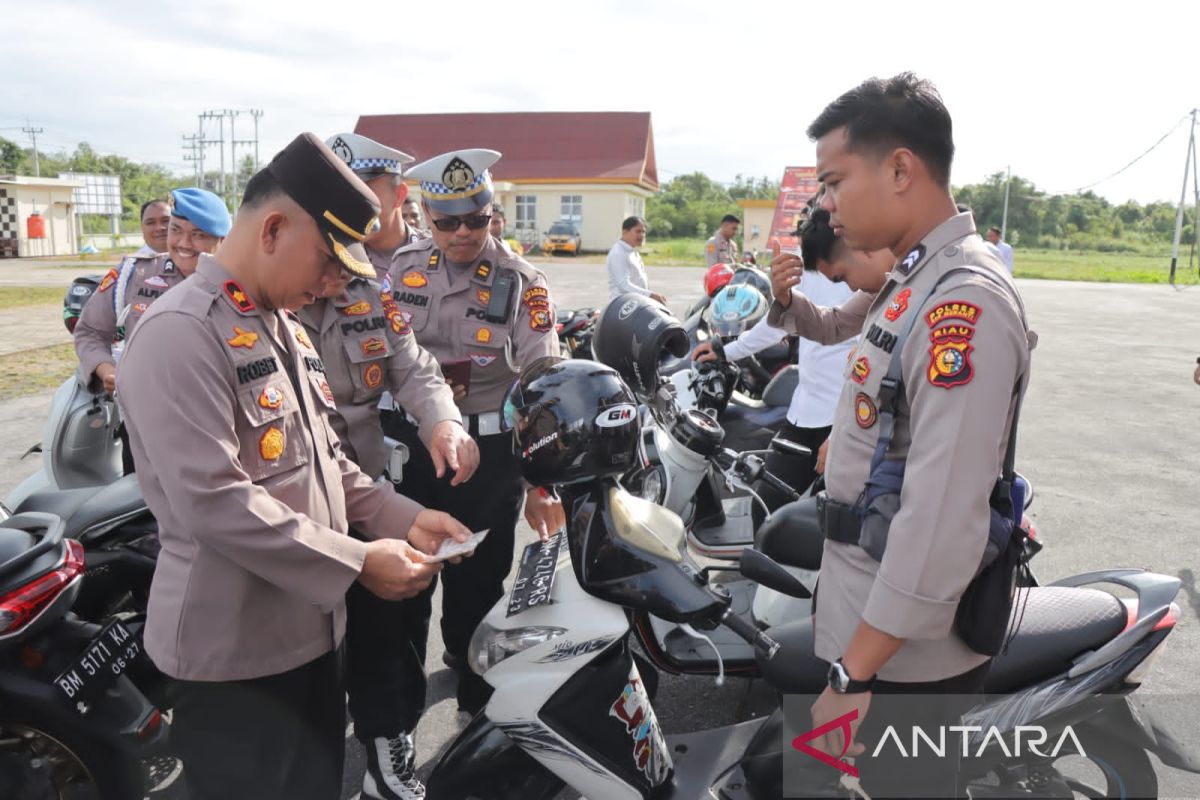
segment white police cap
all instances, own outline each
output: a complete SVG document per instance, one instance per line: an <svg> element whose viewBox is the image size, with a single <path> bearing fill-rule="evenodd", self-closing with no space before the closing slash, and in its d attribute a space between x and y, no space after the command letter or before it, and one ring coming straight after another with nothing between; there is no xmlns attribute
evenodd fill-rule
<svg viewBox="0 0 1200 800"><path fill-rule="evenodd" d="M361 178L369 180L384 174L401 174L403 167L415 160L413 156L381 144L369 138L353 133L340 133L328 138L325 143L349 168Z"/></svg>
<svg viewBox="0 0 1200 800"><path fill-rule="evenodd" d="M431 210L447 215L461 215L473 213L492 201L494 192L489 168L500 159L501 153L495 150L474 148L454 151L436 156L412 167L407 171L406 176L418 180L424 200Z"/></svg>

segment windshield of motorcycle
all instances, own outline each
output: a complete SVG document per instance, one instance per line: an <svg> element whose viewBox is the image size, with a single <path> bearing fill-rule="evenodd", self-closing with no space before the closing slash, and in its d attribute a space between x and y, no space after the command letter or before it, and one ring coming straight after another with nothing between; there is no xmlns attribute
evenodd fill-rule
<svg viewBox="0 0 1200 800"><path fill-rule="evenodd" d="M681 561L685 534L684 526L679 516L665 508L633 495L616 486L609 490L609 504L616 536L628 544L656 556L677 562Z"/></svg>

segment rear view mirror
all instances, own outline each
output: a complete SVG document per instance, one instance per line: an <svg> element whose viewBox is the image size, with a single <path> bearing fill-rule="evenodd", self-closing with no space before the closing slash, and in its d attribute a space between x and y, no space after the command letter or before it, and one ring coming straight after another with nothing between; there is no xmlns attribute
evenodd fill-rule
<svg viewBox="0 0 1200 800"><path fill-rule="evenodd" d="M805 585L767 555L749 547L742 550L739 563L741 573L749 579L778 592L801 599L811 598L811 593Z"/></svg>

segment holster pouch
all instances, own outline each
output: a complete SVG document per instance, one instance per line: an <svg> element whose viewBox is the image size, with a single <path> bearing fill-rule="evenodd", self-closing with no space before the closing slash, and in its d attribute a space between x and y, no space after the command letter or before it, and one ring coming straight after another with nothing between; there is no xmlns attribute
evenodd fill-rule
<svg viewBox="0 0 1200 800"><path fill-rule="evenodd" d="M384 437L384 442L389 451L386 470L389 480L394 484L398 485L402 483L403 477L403 467L409 459L410 454L407 445L389 437Z"/></svg>

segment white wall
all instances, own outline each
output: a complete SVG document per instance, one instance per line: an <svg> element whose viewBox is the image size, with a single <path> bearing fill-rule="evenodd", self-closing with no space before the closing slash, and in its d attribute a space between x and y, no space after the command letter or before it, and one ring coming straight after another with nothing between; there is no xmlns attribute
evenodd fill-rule
<svg viewBox="0 0 1200 800"><path fill-rule="evenodd" d="M48 256L69 255L77 253L75 226L71 188L7 185L8 193L16 195L19 230L18 255L23 256ZM27 219L35 211L45 217L46 239L34 240L27 239Z"/></svg>
<svg viewBox="0 0 1200 800"><path fill-rule="evenodd" d="M498 200L502 203L508 222L508 231L515 230L517 219L517 196L536 196L537 231L539 244L552 223L561 218L563 195L582 195L581 235L583 250L606 252L619 237L623 219L634 214L644 215L645 197L650 193L627 185L581 184L543 185L519 185L500 194Z"/></svg>

